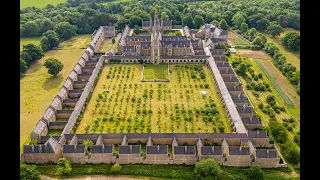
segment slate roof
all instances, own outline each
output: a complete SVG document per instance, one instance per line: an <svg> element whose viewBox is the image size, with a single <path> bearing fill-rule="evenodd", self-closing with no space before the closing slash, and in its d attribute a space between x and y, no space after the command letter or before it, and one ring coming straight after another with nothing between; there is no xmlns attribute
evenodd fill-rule
<svg viewBox="0 0 320 180"><path fill-rule="evenodd" d="M162 41L187 41L187 40L186 36L162 36Z"/></svg>
<svg viewBox="0 0 320 180"><path fill-rule="evenodd" d="M112 145L95 145L91 146L91 152L92 154L97 153L113 153L112 149Z"/></svg>
<svg viewBox="0 0 320 180"><path fill-rule="evenodd" d="M221 69L219 70L220 74L234 74L234 71L231 69Z"/></svg>
<svg viewBox="0 0 320 180"><path fill-rule="evenodd" d="M223 55L219 56L215 56L214 59L215 62L220 61L222 61L229 62L225 59L227 58Z"/></svg>
<svg viewBox="0 0 320 180"><path fill-rule="evenodd" d="M64 98L63 103L76 103L80 100L78 99L65 99Z"/></svg>
<svg viewBox="0 0 320 180"><path fill-rule="evenodd" d="M70 114L74 111L72 110L57 110L57 112L55 113L60 114Z"/></svg>
<svg viewBox="0 0 320 180"><path fill-rule="evenodd" d="M243 123L246 124L261 124L260 120L256 117L251 117L253 118L242 118Z"/></svg>
<svg viewBox="0 0 320 180"><path fill-rule="evenodd" d="M254 112L252 107L245 106L247 107L237 107L238 112L241 113L254 113Z"/></svg>
<svg viewBox="0 0 320 180"><path fill-rule="evenodd" d="M33 131L33 132L37 134L41 134L41 133L47 126L46 121L42 119L40 119L36 125L36 126Z"/></svg>
<svg viewBox="0 0 320 180"><path fill-rule="evenodd" d="M86 84L90 81L74 81L74 84Z"/></svg>
<svg viewBox="0 0 320 180"><path fill-rule="evenodd" d="M170 45L175 48L176 47L190 47L191 42L190 40L174 41L167 41L161 40L160 42L162 46L168 46Z"/></svg>
<svg viewBox="0 0 320 180"><path fill-rule="evenodd" d="M149 49L151 46L151 42L140 42L140 45L141 49Z"/></svg>
<svg viewBox="0 0 320 180"><path fill-rule="evenodd" d="M224 82L238 82L240 81L236 78L238 77L232 76L230 77L223 77Z"/></svg>
<svg viewBox="0 0 320 180"><path fill-rule="evenodd" d="M161 26L172 26L172 21L161 21Z"/></svg>
<svg viewBox="0 0 320 180"><path fill-rule="evenodd" d="M174 154L195 154L195 146L177 146L173 147L174 149Z"/></svg>
<svg viewBox="0 0 320 180"><path fill-rule="evenodd" d="M126 36L125 39L126 37L126 41L139 41L137 40L142 41L151 41L151 36Z"/></svg>
<svg viewBox="0 0 320 180"><path fill-rule="evenodd" d="M136 52L136 46L123 46L123 52Z"/></svg>
<svg viewBox="0 0 320 180"><path fill-rule="evenodd" d="M248 131L248 137L251 138L268 138L267 133L266 131Z"/></svg>
<svg viewBox="0 0 320 180"><path fill-rule="evenodd" d="M63 153L84 153L86 149L84 148L86 148L85 145L64 145L63 148Z"/></svg>
<svg viewBox="0 0 320 180"><path fill-rule="evenodd" d="M172 25L172 29L182 29L183 28L182 25Z"/></svg>
<svg viewBox="0 0 320 180"><path fill-rule="evenodd" d="M205 59L208 57L205 55L199 55L197 56L161 56L163 60L164 59L179 59L177 60L184 59L194 59L198 60L201 59Z"/></svg>
<svg viewBox="0 0 320 180"><path fill-rule="evenodd" d="M239 96L241 97L235 97L231 99L235 102L248 102L248 98L243 96Z"/></svg>
<svg viewBox="0 0 320 180"><path fill-rule="evenodd" d="M115 26L102 26L105 31L114 30L115 30Z"/></svg>
<svg viewBox="0 0 320 180"><path fill-rule="evenodd" d="M168 154L168 145L159 145L157 146L147 146L146 149L146 153L149 154Z"/></svg>
<svg viewBox="0 0 320 180"><path fill-rule="evenodd" d="M49 138L47 142L43 145L25 145L24 148L23 153L29 154L32 153L55 153L60 149L60 145L59 144L56 140L51 137L52 138Z"/></svg>
<svg viewBox="0 0 320 180"><path fill-rule="evenodd" d="M140 147L142 146L138 145L120 145L118 146L119 148L119 154L140 154Z"/></svg>
<svg viewBox="0 0 320 180"><path fill-rule="evenodd" d="M229 150L229 155L250 155L249 147L231 147L230 145Z"/></svg>
<svg viewBox="0 0 320 180"><path fill-rule="evenodd" d="M81 89L72 89L74 90L69 90L69 94L72 93L70 94L75 93L81 93L85 90Z"/></svg>
<svg viewBox="0 0 320 180"><path fill-rule="evenodd" d="M142 26L150 26L150 21L142 21ZM153 21L152 23L152 27L154 25Z"/></svg>
<svg viewBox="0 0 320 180"><path fill-rule="evenodd" d="M277 151L274 149L256 149L256 158L278 158Z"/></svg>
<svg viewBox="0 0 320 180"><path fill-rule="evenodd" d="M55 122L49 122L48 124L49 128L51 126L65 126L67 123L67 121L59 121Z"/></svg>
<svg viewBox="0 0 320 180"><path fill-rule="evenodd" d="M227 62L220 62L215 64L217 65L215 66L220 67L230 67L230 64Z"/></svg>
<svg viewBox="0 0 320 180"><path fill-rule="evenodd" d="M227 86L228 91L243 91L243 90L242 86L238 85L239 86Z"/></svg>
<svg viewBox="0 0 320 180"><path fill-rule="evenodd" d="M220 146L204 146L202 147L201 148L201 154L204 155L221 155L223 154L222 149L222 147Z"/></svg>

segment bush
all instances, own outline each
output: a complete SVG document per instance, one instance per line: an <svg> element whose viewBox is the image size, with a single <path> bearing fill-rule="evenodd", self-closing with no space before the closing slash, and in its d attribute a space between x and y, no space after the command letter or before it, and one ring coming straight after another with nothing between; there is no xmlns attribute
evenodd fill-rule
<svg viewBox="0 0 320 180"><path fill-rule="evenodd" d="M209 88L209 84L205 84L205 86L204 84L205 88Z"/></svg>
<svg viewBox="0 0 320 180"><path fill-rule="evenodd" d="M258 98L259 97L259 93L255 92L252 92L253 95Z"/></svg>
<svg viewBox="0 0 320 180"><path fill-rule="evenodd" d="M268 95L266 99L267 103L271 105L272 106L276 105L275 97L272 95Z"/></svg>
<svg viewBox="0 0 320 180"><path fill-rule="evenodd" d="M298 164L300 161L300 153L297 147L293 142L289 141L284 144L280 145L282 153L282 154L287 161L293 164Z"/></svg>
<svg viewBox="0 0 320 180"><path fill-rule="evenodd" d="M294 128L290 125L289 125L286 127L288 131L292 131L293 129Z"/></svg>
<svg viewBox="0 0 320 180"><path fill-rule="evenodd" d="M59 159L57 165L58 163L57 167L58 166L57 170L56 175L61 176L66 176L70 175L72 170L71 163L64 157L63 157Z"/></svg>
<svg viewBox="0 0 320 180"><path fill-rule="evenodd" d="M261 180L265 179L265 176L263 171L258 164L254 164L254 165L250 167L247 171L247 175L248 179L253 180Z"/></svg>
<svg viewBox="0 0 320 180"><path fill-rule="evenodd" d="M217 178L222 172L219 165L218 165L214 159L208 158L209 159L204 159L196 163L194 170L195 175L197 178L198 179L210 179Z"/></svg>
<svg viewBox="0 0 320 180"><path fill-rule="evenodd" d="M37 169L35 165L28 165L23 163L21 164L20 165L20 180L39 180L41 179L40 174L40 173Z"/></svg>
<svg viewBox="0 0 320 180"><path fill-rule="evenodd" d="M111 171L113 174L117 174L121 169L121 168L120 164L116 163L111 167Z"/></svg>
<svg viewBox="0 0 320 180"><path fill-rule="evenodd" d="M284 143L288 141L288 135L285 127L283 126L279 123L275 121L271 121L269 125L270 127L271 134L277 142L282 143Z"/></svg>

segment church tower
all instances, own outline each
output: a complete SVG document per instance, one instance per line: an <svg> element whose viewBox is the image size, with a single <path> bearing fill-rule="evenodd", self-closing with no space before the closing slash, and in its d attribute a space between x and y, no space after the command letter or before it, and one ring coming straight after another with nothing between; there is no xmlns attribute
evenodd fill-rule
<svg viewBox="0 0 320 180"><path fill-rule="evenodd" d="M154 21L154 23L152 28L151 41L151 51L152 49L151 55L151 59L153 64L159 64L160 62L160 39L162 38L161 31L160 22L157 14L155 10Z"/></svg>

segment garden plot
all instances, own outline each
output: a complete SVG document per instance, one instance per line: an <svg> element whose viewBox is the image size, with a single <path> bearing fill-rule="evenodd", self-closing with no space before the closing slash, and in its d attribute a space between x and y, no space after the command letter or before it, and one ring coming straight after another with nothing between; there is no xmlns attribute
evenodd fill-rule
<svg viewBox="0 0 320 180"><path fill-rule="evenodd" d="M194 133L232 132L231 126L226 114L209 70L204 65L170 65L170 75L171 79L170 82L141 82L141 74L143 65L109 65L105 66L81 121L75 133L161 133L181 132ZM208 94L200 94L205 90Z"/></svg>

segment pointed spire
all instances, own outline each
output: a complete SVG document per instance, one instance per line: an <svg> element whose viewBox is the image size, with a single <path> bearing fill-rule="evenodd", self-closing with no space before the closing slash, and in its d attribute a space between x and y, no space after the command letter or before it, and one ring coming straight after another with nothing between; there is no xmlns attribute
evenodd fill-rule
<svg viewBox="0 0 320 180"><path fill-rule="evenodd" d="M175 137L174 138L172 142L172 146L178 146L178 143Z"/></svg>
<svg viewBox="0 0 320 180"><path fill-rule="evenodd" d="M153 146L153 143L151 138L150 135L147 142L147 146Z"/></svg>
<svg viewBox="0 0 320 180"><path fill-rule="evenodd" d="M70 145L76 145L78 143L78 139L76 135L74 135L70 143Z"/></svg>
<svg viewBox="0 0 320 180"><path fill-rule="evenodd" d="M128 145L128 142L126 134L123 138L121 145Z"/></svg>
<svg viewBox="0 0 320 180"><path fill-rule="evenodd" d="M96 142L96 145L103 145L103 139L101 135L100 134Z"/></svg>

